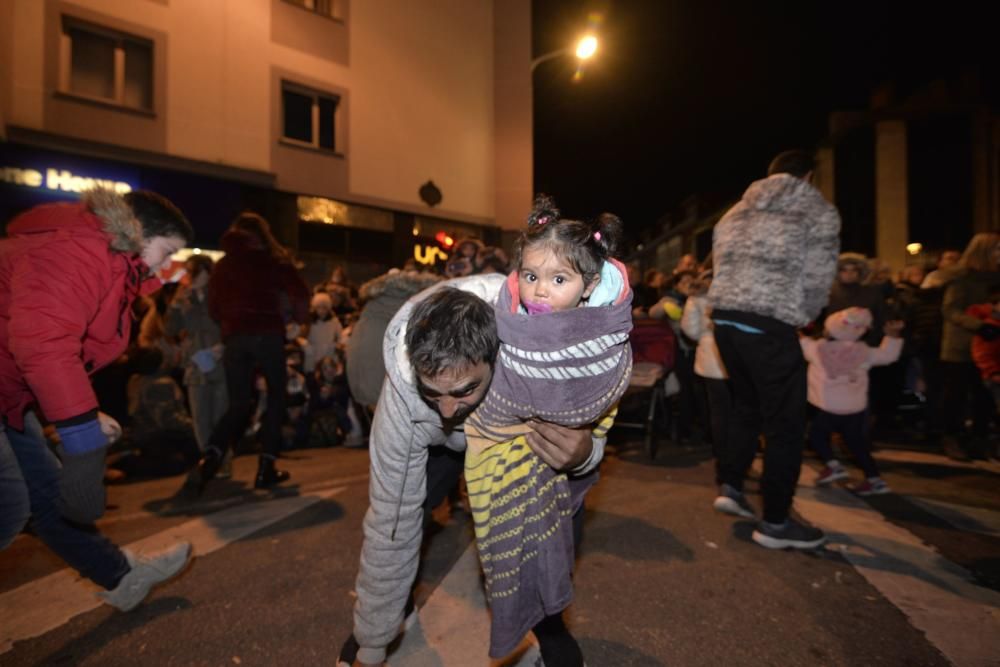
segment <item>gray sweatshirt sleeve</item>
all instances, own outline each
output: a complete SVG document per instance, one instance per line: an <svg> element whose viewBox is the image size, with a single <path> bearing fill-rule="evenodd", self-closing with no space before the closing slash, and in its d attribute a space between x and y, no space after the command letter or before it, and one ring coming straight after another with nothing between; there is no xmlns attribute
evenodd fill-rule
<svg viewBox="0 0 1000 667"><path fill-rule="evenodd" d="M393 383L386 381L375 414L370 440L370 505L363 523L364 540L356 586L357 598L354 611L354 633L360 647L358 659L366 663L381 663L385 656L385 648L398 634L403 617L404 606L417 572L422 532L422 506L426 493L427 444L424 428L412 422L407 400Z"/></svg>
<svg viewBox="0 0 1000 667"><path fill-rule="evenodd" d="M816 318L827 303L836 272L837 260L839 252L839 235L841 224L840 217L835 207L827 203L820 213L814 220L810 232L806 237L805 257L803 265L803 307L806 314L810 319Z"/></svg>

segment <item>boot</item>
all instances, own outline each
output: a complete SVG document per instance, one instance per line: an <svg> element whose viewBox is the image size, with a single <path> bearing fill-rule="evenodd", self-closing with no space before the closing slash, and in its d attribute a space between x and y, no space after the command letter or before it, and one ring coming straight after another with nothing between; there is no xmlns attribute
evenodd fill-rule
<svg viewBox="0 0 1000 667"><path fill-rule="evenodd" d="M195 497L200 496L208 482L212 480L216 475L222 463L223 456L219 450L215 447L210 446L205 451L197 466L189 473L185 481L184 486L187 493Z"/></svg>
<svg viewBox="0 0 1000 667"><path fill-rule="evenodd" d="M291 474L286 471L275 469L275 457L267 454L261 454L259 461L259 465L254 485L256 489L267 489L288 480Z"/></svg>

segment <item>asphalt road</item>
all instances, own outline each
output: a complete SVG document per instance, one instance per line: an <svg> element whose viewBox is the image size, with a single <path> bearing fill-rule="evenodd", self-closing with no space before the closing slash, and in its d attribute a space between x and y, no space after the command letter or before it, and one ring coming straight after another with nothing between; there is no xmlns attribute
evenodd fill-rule
<svg viewBox="0 0 1000 667"><path fill-rule="evenodd" d="M807 519L819 516L831 526L831 544L815 553L773 552L751 543L752 523L713 513L712 469L707 450L664 445L651 463L635 442L619 441L602 464L601 480L588 497L585 530L575 578L577 596L569 617L591 667L627 665L901 665L1000 664L1000 604L1000 464L957 465L929 454L884 448L878 455L887 480L900 493L861 502L842 489L811 489L812 462L804 470L800 506ZM126 615L104 606L86 608L93 589L66 576L62 564L33 537L25 534L0 555L0 665L331 665L351 626L352 591L361 544L361 524L367 504L367 451L332 449L292 451L285 462L296 484L273 495L248 490L255 463L252 456L237 459L234 480L216 483L195 503L176 494L181 478L130 483L110 488L111 510L100 528L119 545L192 534L205 551L180 578L157 590L140 608ZM470 558L471 522L460 506L435 512L417 591L423 626L407 634L391 665L487 665L478 576L460 564ZM21 601L45 598L47 619L13 637L9 628L21 615ZM232 539L232 517L245 517L247 534ZM980 643L984 628L993 643ZM421 646L407 654L407 642Z"/></svg>

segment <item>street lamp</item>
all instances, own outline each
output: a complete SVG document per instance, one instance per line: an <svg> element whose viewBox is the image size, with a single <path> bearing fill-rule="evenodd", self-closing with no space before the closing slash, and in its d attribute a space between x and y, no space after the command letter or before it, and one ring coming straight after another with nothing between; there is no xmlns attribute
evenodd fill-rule
<svg viewBox="0 0 1000 667"><path fill-rule="evenodd" d="M566 54L573 53L579 60L583 61L588 59L593 56L597 49L598 45L598 39L593 35L586 35L579 40L575 46L567 47L550 52L536 58L531 63L531 72L533 73L540 64Z"/></svg>

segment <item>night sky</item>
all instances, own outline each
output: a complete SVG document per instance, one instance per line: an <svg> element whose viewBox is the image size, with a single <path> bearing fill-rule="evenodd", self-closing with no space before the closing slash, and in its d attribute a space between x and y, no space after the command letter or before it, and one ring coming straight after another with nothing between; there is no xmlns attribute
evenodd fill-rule
<svg viewBox="0 0 1000 667"><path fill-rule="evenodd" d="M990 98L996 103L996 24L987 16L990 3L934 2L928 9L914 10L915 3L779 1L657 0L533 0L533 48L535 57L574 42L596 15L601 48L578 83L571 82L577 59L568 56L541 64L534 76L535 188L553 195L565 214L583 218L607 209L621 216L634 239L691 194L699 193L716 202L738 196L750 181L762 177L772 156L789 147L815 148L826 135L831 110L866 110L874 87L891 81L897 100L937 77L957 80L962 72L977 72Z"/></svg>

